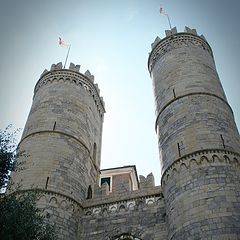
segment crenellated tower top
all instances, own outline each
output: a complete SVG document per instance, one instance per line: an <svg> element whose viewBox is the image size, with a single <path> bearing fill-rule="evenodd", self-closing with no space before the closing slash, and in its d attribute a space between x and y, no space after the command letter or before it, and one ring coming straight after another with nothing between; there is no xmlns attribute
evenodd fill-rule
<svg viewBox="0 0 240 240"><path fill-rule="evenodd" d="M43 72L40 77L40 78L37 83L34 90L34 96L38 90L44 85L57 81L60 81L67 82L82 86L91 94L101 116L105 113L105 104L102 96L100 96L100 90L97 83L94 83L94 74L93 76L89 70L88 70L84 73L80 73L80 65L76 65L72 63L70 63L70 65L68 69L64 69L61 61L60 63L54 64L53 63L49 72L46 68Z"/></svg>
<svg viewBox="0 0 240 240"><path fill-rule="evenodd" d="M88 69L84 74L80 72L80 65L76 65L71 63L68 69L64 69L61 62L52 65L50 70L44 70L35 86L32 106L23 133L19 146L20 151L26 152L28 156L27 160L23 155L18 159L19 167L17 172L13 174L14 187L14 191L18 193L29 191L38 191L40 196L36 206L49 212L49 216L48 221L55 224L57 229L58 239L77 239L77 231L78 217L75 213L83 207L84 200L88 197L90 190L98 180L100 172L101 158L102 130L105 110L103 98L100 95L100 91L97 84L94 83L94 77Z"/></svg>
<svg viewBox="0 0 240 240"><path fill-rule="evenodd" d="M150 74L157 60L164 54L170 50L174 48L177 48L181 46L188 46L189 44L197 46L207 51L212 56L214 55L213 54L210 46L203 35L198 35L196 29L192 29L186 26L184 32L177 32L177 28L175 27L170 30L165 30L166 38L165 36L162 40L158 35L155 40L151 45L152 50L149 54L148 65L148 67Z"/></svg>

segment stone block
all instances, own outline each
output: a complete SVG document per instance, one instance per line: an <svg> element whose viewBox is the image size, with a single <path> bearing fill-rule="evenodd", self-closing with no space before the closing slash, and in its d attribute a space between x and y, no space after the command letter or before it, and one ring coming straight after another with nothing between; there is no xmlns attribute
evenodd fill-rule
<svg viewBox="0 0 240 240"><path fill-rule="evenodd" d="M94 81L94 75L91 74L89 70L87 70L84 75L90 79L93 84Z"/></svg>
<svg viewBox="0 0 240 240"><path fill-rule="evenodd" d="M157 36L155 40L151 45L152 50L161 40L158 36Z"/></svg>
<svg viewBox="0 0 240 240"><path fill-rule="evenodd" d="M177 33L177 28L175 27L170 30L165 30L166 37L173 35Z"/></svg>
<svg viewBox="0 0 240 240"><path fill-rule="evenodd" d="M80 72L80 65L76 65L71 62L69 67L69 71L70 70L77 72Z"/></svg>
<svg viewBox="0 0 240 240"><path fill-rule="evenodd" d="M185 25L185 30L183 30L187 33L191 33L192 34L197 35L197 33L196 29L192 29L186 26Z"/></svg>

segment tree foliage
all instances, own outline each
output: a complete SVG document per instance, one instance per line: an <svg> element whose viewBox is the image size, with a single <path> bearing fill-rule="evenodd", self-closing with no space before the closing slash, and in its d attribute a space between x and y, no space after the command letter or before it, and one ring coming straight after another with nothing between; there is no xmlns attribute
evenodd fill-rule
<svg viewBox="0 0 240 240"><path fill-rule="evenodd" d="M0 201L0 232L1 240L52 240L56 239L53 226L46 223L44 217L42 213L36 206L36 199L37 195L31 192L20 195L22 196L17 196L13 194L9 196L4 196Z"/></svg>
<svg viewBox="0 0 240 240"><path fill-rule="evenodd" d="M28 192L22 193L18 195L13 193L9 195L1 193L0 198L0 240L52 240L56 239L54 231L54 227L46 222L41 210L36 207L37 194L31 191L32 192ZM17 155L15 139L18 130L14 132L10 132L10 124L4 131L0 130L0 189L6 188L9 183L10 176L10 172L15 170L16 163L16 159Z"/></svg>
<svg viewBox="0 0 240 240"><path fill-rule="evenodd" d="M10 177L9 173L14 170L15 166L16 148L15 137L18 130L14 132L10 132L9 130L12 126L10 124L3 132L0 128L0 189L4 188L7 184L10 178Z"/></svg>

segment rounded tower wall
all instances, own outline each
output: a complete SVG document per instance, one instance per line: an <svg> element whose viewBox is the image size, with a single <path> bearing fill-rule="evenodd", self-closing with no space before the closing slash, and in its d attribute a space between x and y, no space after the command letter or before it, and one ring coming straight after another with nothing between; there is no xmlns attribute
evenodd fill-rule
<svg viewBox="0 0 240 240"><path fill-rule="evenodd" d="M172 167L165 171L162 177L162 185L166 206L166 211L168 222L168 239L184 240L189 239L211 239L213 236L220 239L239 239L240 233L239 222L240 212L239 208L240 196L240 188L239 184L240 178L240 155L232 152L221 150L204 150L197 153L189 155L180 159L173 164Z"/></svg>
<svg viewBox="0 0 240 240"><path fill-rule="evenodd" d="M164 161L161 163L164 171L168 167L178 158L192 152L211 147L219 149L223 147L230 150L238 150L240 146L239 136L231 108L228 103L216 70L211 48L203 38L193 34L187 33L176 33L165 38L158 42L150 54L148 63L153 83L156 108L156 120L155 127L158 134L159 144L159 151Z"/></svg>
<svg viewBox="0 0 240 240"><path fill-rule="evenodd" d="M96 181L98 175L98 171L92 162L90 154L85 147L75 140L59 133L46 132L44 133L36 133L23 140L21 149L25 152L27 156L24 155L18 159L19 168L18 172L12 176L13 182L19 184L18 190L37 189L51 190L68 196L81 203L87 196L87 190L89 185L93 185Z"/></svg>
<svg viewBox="0 0 240 240"><path fill-rule="evenodd" d="M103 117L104 111L101 100L95 87L87 77L79 73L75 73L68 70L61 70L57 71L53 71L42 77L38 82L35 88L35 92L31 109L23 134L22 139L34 133L44 131L57 131L75 138L80 142L93 154L95 142L97 149L97 153L94 162L99 169L100 165L100 155Z"/></svg>
<svg viewBox="0 0 240 240"><path fill-rule="evenodd" d="M155 127L157 132L160 157L162 168L162 177L161 182L166 205L166 210L168 226L168 239L174 240L199 239L206 239L214 237L221 239L238 239L240 235L240 212L239 208L240 196L240 188L239 184L240 178L240 142L239 135L231 108L228 104L217 73L211 49L203 37L198 37L195 30L187 28L185 33L177 33L175 28L167 32L169 36L161 40L157 38L153 45L153 49L149 56L148 65L153 82L154 93L156 106L156 123Z"/></svg>
<svg viewBox="0 0 240 240"><path fill-rule="evenodd" d="M186 33L181 33L167 37L161 40L154 49L153 49L149 58L149 68L153 82L156 107L156 114L158 114L175 98L195 93L195 94L199 93L212 94L226 101L226 98L219 79L216 69L210 46L200 37Z"/></svg>
<svg viewBox="0 0 240 240"><path fill-rule="evenodd" d="M100 163L101 143L104 108L102 101L98 94L97 90L90 79L82 74L63 69L64 70L53 70L42 76L36 85L31 110L19 146L20 150L27 154L19 158L19 171L13 179L14 182L21 182L22 189L27 189L31 187L48 189L68 194L78 201L85 199L88 186L94 184L97 180L100 168Z"/></svg>
<svg viewBox="0 0 240 240"><path fill-rule="evenodd" d="M23 152L18 159L17 171L12 173L12 180L14 184L12 190L19 194L29 191L36 191L43 197L37 201L38 208L45 209L48 213L48 221L54 224L57 230L58 239L77 239L77 229L78 219L77 215L81 210L83 201L87 198L89 187L97 183L100 170L101 146L103 117L105 110L103 101L99 94L98 86L93 81L93 77L88 70L84 75L75 70L80 68L72 64L69 66L75 69L62 69L61 64L57 64L52 67L51 71L44 71L36 85L32 105L19 146L19 151ZM43 203L42 199L50 199ZM74 210L71 208L77 209L78 213Z"/></svg>
<svg viewBox="0 0 240 240"><path fill-rule="evenodd" d="M162 173L175 162L174 161L188 154L205 149L224 149L232 151L238 151L240 148L239 135L236 129L236 124L235 124L231 109L220 99L210 95L199 94L197 95L189 95L172 102L169 106L164 109L156 123L157 125L157 130L159 145L159 150L161 153L162 159L161 157Z"/></svg>

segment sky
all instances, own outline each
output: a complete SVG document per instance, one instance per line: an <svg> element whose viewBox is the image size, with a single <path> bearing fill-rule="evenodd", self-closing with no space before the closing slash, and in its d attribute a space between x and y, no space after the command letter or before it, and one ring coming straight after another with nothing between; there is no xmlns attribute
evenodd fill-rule
<svg viewBox="0 0 240 240"><path fill-rule="evenodd" d="M44 69L50 69L52 63L64 62L67 50L58 46L58 37L62 37L66 42L72 44L68 63L80 64L82 73L89 69L98 84L105 102L106 112L104 118L101 168L121 167L127 165L136 165L138 174L147 176L150 172L154 173L156 185L160 184L161 173L158 153L157 138L154 128L155 120L155 109L152 84L147 67L148 54L151 50L151 44L158 35L162 39L165 35L164 31L169 28L167 18L159 14L160 3L170 17L172 26L176 26L179 32L184 31L184 27L196 28L199 35L203 34L212 48L218 72L229 103L233 110L238 129L240 125L240 111L239 107L240 99L239 63L240 51L240 13L240 0L159 0L67 0L0 0L0 101L1 105L0 118L0 129L4 129L9 124L13 124L13 129L19 128L23 129L32 103L33 91L35 85Z"/></svg>

